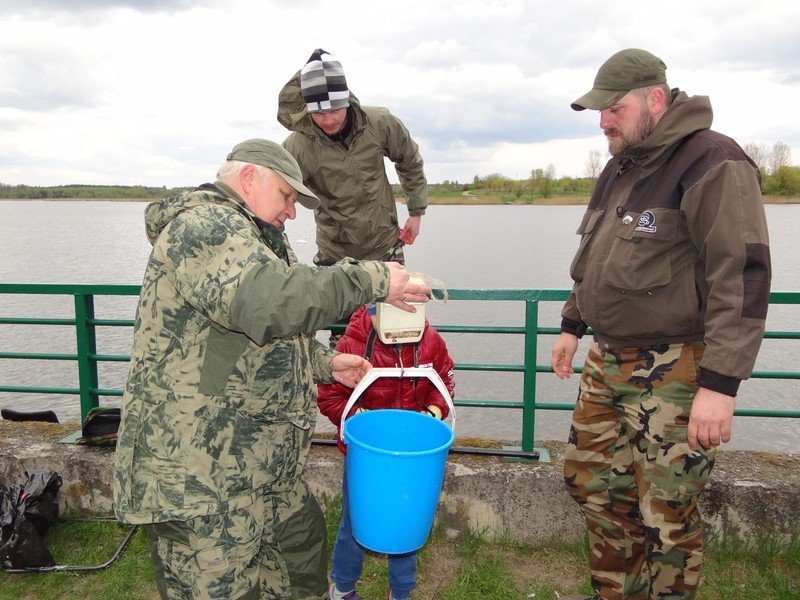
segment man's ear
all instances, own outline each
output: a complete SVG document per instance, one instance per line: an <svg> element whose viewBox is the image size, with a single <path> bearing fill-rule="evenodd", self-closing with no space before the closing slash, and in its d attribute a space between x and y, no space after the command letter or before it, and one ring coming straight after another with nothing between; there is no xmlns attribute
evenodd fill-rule
<svg viewBox="0 0 800 600"><path fill-rule="evenodd" d="M656 86L650 92L648 96L648 107L651 113L659 118L663 114L666 108L666 98L665 93L662 87Z"/></svg>
<svg viewBox="0 0 800 600"><path fill-rule="evenodd" d="M246 164L241 170L239 174L239 182L242 190L249 194L250 190L252 189L253 183L257 174L255 167L251 164Z"/></svg>

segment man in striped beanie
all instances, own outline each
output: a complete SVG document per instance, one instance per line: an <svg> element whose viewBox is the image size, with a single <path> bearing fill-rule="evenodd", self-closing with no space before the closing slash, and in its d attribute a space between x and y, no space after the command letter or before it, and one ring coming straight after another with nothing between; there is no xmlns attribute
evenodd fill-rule
<svg viewBox="0 0 800 600"><path fill-rule="evenodd" d="M302 69L300 77L302 97L306 104L307 111L311 113L319 111L323 111L343 109L349 107L349 91L341 64L328 53L321 49L316 49Z"/></svg>
<svg viewBox="0 0 800 600"><path fill-rule="evenodd" d="M278 121L292 132L282 144L299 163L305 185L321 200L315 212L317 253L313 260L316 265L329 266L346 257L362 260L372 259L405 263L403 245L413 243L419 234L421 219L426 210L428 197L427 183L418 146L403 123L385 107L362 106L348 87L341 64L326 51L320 48L314 50L307 62L285 85L279 94ZM399 224L396 198L386 172L384 156L392 161L405 197L408 217L404 225ZM341 333L333 333L330 343L333 348Z"/></svg>
<svg viewBox="0 0 800 600"><path fill-rule="evenodd" d="M419 148L402 122L386 108L362 105L349 88L340 62L324 49L316 48L305 64L285 85L279 94L278 121L292 132L282 144L299 163L304 183L320 198L320 205L315 211L317 252L313 263L322 266L331 265L345 257L404 262L403 245L413 243L419 234L421 218L427 208L428 190ZM392 161L405 196L408 217L404 225L399 225L395 196L386 172L384 156Z"/></svg>

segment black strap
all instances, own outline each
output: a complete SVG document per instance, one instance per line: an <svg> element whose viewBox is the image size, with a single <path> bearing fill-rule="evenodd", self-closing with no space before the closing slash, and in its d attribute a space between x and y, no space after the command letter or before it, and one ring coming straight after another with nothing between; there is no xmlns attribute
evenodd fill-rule
<svg viewBox="0 0 800 600"><path fill-rule="evenodd" d="M375 340L377 336L377 332L374 328L369 331L365 346L364 358L371 363ZM418 378L413 376L412 380L413 394L414 400L418 406L427 411L430 412L428 408L417 400L417 388ZM419 367L419 343L414 341L414 367ZM395 345L395 350L399 357L401 353L400 345Z"/></svg>
<svg viewBox="0 0 800 600"><path fill-rule="evenodd" d="M376 338L377 332L373 327L369 332L365 347L364 357L366 360L371 362L373 351L374 343Z"/></svg>
<svg viewBox="0 0 800 600"><path fill-rule="evenodd" d="M366 341L364 355L365 359L371 362L375 341L377 334L376 330L372 328L369 333ZM419 367L419 343L414 341L414 356L413 367ZM401 345L396 345L396 350L399 356L401 351L399 347ZM416 378L413 378L416 386Z"/></svg>

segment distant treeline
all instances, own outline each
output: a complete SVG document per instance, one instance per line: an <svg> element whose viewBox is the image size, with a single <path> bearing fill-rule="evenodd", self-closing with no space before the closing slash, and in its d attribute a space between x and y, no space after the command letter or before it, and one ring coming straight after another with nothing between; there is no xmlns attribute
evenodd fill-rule
<svg viewBox="0 0 800 600"><path fill-rule="evenodd" d="M429 184L428 189L430 197L445 196L450 196L458 194L481 196L497 196L504 201L509 202L534 198L547 198L563 196L590 196L597 179L588 177L580 178L567 177L555 178L550 170L534 169L530 177L522 180L512 179L495 173L481 177L476 175L471 182L462 183L446 180L441 183ZM402 196L404 192L399 184L393 184L395 196Z"/></svg>
<svg viewBox="0 0 800 600"><path fill-rule="evenodd" d="M554 169L550 166L546 169L532 169L530 177L523 179L512 179L495 173L481 177L476 175L471 182L462 183L451 181L429 185L429 196L441 196L459 193L465 194L478 193L499 195L506 200L533 198L545 198L565 196L590 196L597 181L597 177L554 177ZM760 168L763 195L786 196L800 196L800 167L784 165L772 171ZM403 196L403 190L396 183L393 187L396 196Z"/></svg>
<svg viewBox="0 0 800 600"><path fill-rule="evenodd" d="M532 169L530 177L523 179L512 179L495 173L481 177L476 175L471 182L446 181L429 185L429 196L447 196L457 194L478 194L497 195L504 201L508 201L565 196L590 196L597 180L593 177L554 177L554 169L551 164L547 169ZM167 197L194 188L188 187L175 187L84 185L80 184L52 186L11 185L0 183L0 199L146 199ZM766 195L789 196L800 196L800 167L783 165L771 172L761 168L762 192ZM400 185L393 184L394 195L398 197L404 195Z"/></svg>
<svg viewBox="0 0 800 600"><path fill-rule="evenodd" d="M193 188L176 188L140 186L125 186L87 185L79 184L69 185L47 186L11 185L0 183L0 198L6 199L144 199L164 197Z"/></svg>

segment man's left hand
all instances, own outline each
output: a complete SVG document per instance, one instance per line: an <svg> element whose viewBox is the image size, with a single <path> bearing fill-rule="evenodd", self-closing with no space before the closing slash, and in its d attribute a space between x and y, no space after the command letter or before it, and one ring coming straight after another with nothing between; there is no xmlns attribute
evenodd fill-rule
<svg viewBox="0 0 800 600"><path fill-rule="evenodd" d="M419 234L421 221L421 216L409 216L403 228L398 233L398 238L408 245L412 245Z"/></svg>
<svg viewBox="0 0 800 600"><path fill-rule="evenodd" d="M696 450L701 446L707 449L715 448L723 442L727 442L731 439L732 421L735 405L735 398L727 395L704 388L699 388L694 398L690 415L687 433L688 442L691 449Z"/></svg>
<svg viewBox="0 0 800 600"><path fill-rule="evenodd" d="M332 373L334 380L350 388L354 388L368 372L372 369L372 365L361 356L350 354L337 354L332 361Z"/></svg>

